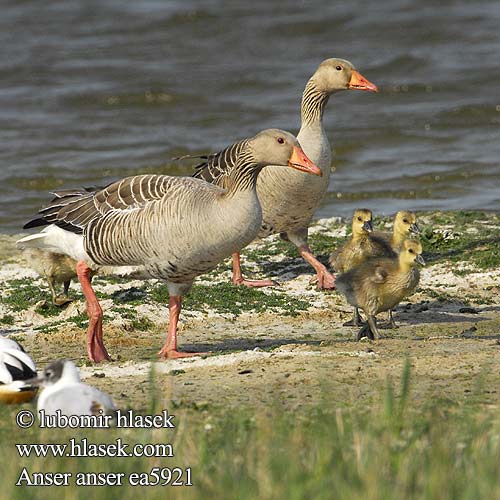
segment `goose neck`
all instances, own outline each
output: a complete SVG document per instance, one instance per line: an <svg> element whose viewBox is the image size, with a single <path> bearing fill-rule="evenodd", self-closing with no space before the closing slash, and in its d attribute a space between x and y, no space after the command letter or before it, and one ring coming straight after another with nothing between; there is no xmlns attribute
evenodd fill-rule
<svg viewBox="0 0 500 500"><path fill-rule="evenodd" d="M319 88L313 77L307 83L303 93L302 99L301 110L302 126L312 127L316 125L322 126L323 114L330 95L330 93L324 91Z"/></svg>
<svg viewBox="0 0 500 500"><path fill-rule="evenodd" d="M256 163L253 159L240 157L237 162L228 179L227 188L227 196L233 196L237 193L245 191L249 191L256 190L257 177L264 166Z"/></svg>

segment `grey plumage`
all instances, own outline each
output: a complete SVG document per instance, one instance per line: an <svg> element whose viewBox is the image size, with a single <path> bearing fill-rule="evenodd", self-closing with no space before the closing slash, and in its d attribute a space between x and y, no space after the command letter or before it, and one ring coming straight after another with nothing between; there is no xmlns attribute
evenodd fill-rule
<svg viewBox="0 0 500 500"><path fill-rule="evenodd" d="M223 188L195 178L158 175L140 175L126 178L111 184L100 190L68 192L56 197L40 214L48 227L40 233L20 239L19 244L65 253L78 261L77 270L82 269L79 276L88 303L92 302L95 313L89 324L89 345L102 334L99 316L102 312L89 282L89 266L135 266L134 276L166 279L170 297L176 297L175 316L176 325L181 296L189 290L195 277L216 267L219 262L248 244L256 237L260 226L262 213L256 190L257 177L264 166L271 162L320 174L320 170L304 155L295 137L281 130L269 129L226 149L218 158L236 158L236 164L227 177ZM89 347L89 357L94 360L110 359L101 342L95 348ZM172 350L169 343L164 354Z"/></svg>
<svg viewBox="0 0 500 500"><path fill-rule="evenodd" d="M258 237L265 237L277 232L286 240L295 245L304 259L312 265L316 271L320 288L332 288L335 280L323 264L316 259L307 245L308 229L314 213L318 207L329 185L331 161L331 148L323 126L323 114L330 95L335 92L353 88L376 91L376 87L361 76L348 61L341 59L328 59L323 61L307 83L303 93L301 107L302 123L297 138L306 155L321 169L322 177L311 177L299 171L287 172L284 167L265 168L257 180L257 192L262 208L262 222ZM233 157L228 153L222 160L218 157L208 156L205 162L198 166L194 176L224 187L225 179L234 167ZM233 283L245 283L249 286L265 286L242 279L238 256L233 268Z"/></svg>

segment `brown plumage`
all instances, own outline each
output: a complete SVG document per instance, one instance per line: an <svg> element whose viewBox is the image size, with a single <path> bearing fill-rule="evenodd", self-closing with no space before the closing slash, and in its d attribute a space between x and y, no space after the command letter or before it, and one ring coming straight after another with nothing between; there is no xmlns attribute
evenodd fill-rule
<svg viewBox="0 0 500 500"><path fill-rule="evenodd" d="M289 133L278 129L268 129L229 148L237 153L237 165L231 172L223 189L200 179L159 175L138 175L119 180L101 189L77 190L54 193L56 197L39 214L37 218L27 223L23 228L32 228L47 225L41 232L23 237L17 244L65 254L77 260L77 273L86 300L89 325L87 332L87 349L90 360L97 362L111 359L104 345L102 330L103 312L90 281L91 266L109 266L135 269L136 277L164 279L168 287L170 316L167 339L159 354L164 358L177 358L201 354L177 351L177 327L183 297L190 289L196 277L213 269L227 257L248 245L258 234L262 221L262 211L256 190L258 176L265 167L294 169L320 176L322 171L307 158L295 137Z"/></svg>
<svg viewBox="0 0 500 500"><path fill-rule="evenodd" d="M358 340L364 336L374 339L379 339L379 334L375 317L379 312L386 311L393 308L404 298L412 293L418 284L421 275L416 264L425 264L421 256L422 247L419 241L409 239L404 241L398 258L370 258L360 265L337 277L337 289L346 296L347 300L350 304L363 310L367 317L367 321L358 334Z"/></svg>
<svg viewBox="0 0 500 500"><path fill-rule="evenodd" d="M381 238L373 236L373 219L371 210L365 209L356 209L354 213L352 221L352 234L349 240L340 248L334 251L330 256L329 262L332 268L337 272L346 272L355 267L361 264L369 257L381 256L394 258L397 254L392 250L388 242ZM344 324L344 326L360 326L362 322L357 308L355 308L353 318Z"/></svg>
<svg viewBox="0 0 500 500"><path fill-rule="evenodd" d="M65 255L35 248L24 249L23 254L31 268L32 268L41 276L47 279L51 293L53 305L62 306L72 301L68 294L69 287L72 279L76 277L76 261ZM55 287L63 283L63 292L61 295L57 294Z"/></svg>

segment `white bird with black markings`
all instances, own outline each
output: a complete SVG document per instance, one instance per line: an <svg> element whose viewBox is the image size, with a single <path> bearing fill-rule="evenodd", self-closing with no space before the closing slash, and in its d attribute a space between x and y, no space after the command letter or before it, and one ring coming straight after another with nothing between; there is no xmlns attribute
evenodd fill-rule
<svg viewBox="0 0 500 500"><path fill-rule="evenodd" d="M78 415L106 415L115 413L116 407L110 396L96 388L81 382L79 371L73 362L69 360L56 360L44 369L40 377L32 382L45 387L38 398L37 407L39 413L42 409L48 415L55 415L58 409L61 415L69 416Z"/></svg>
<svg viewBox="0 0 500 500"><path fill-rule="evenodd" d="M294 136L282 130L268 129L251 138L240 141L225 149L219 156L234 159L234 165L222 188L200 179L159 175L140 175L126 178L98 190L79 190L59 192L47 208L40 211L40 217L26 224L24 228L48 225L42 232L23 238L20 242L24 245L66 254L78 261L77 272L87 303L89 322L87 337L87 349L90 360L97 362L110 359L102 338L102 310L90 282L91 266L136 266L134 277L164 279L168 285L170 317L166 342L159 353L162 358L175 358L204 354L177 351L177 326L183 296L188 292L197 276L213 269L223 260L247 245L257 236L262 222L262 212L256 189L258 175L266 165L275 165L321 176L321 170L308 159Z"/></svg>
<svg viewBox="0 0 500 500"><path fill-rule="evenodd" d="M35 364L19 343L11 339L0 337L0 401L8 404L28 402L37 394L37 387L32 384L29 380L37 375Z"/></svg>

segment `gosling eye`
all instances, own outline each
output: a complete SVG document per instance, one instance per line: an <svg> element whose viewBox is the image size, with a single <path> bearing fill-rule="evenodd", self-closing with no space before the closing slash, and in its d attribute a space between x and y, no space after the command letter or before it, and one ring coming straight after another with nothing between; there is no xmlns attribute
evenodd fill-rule
<svg viewBox="0 0 500 500"><path fill-rule="evenodd" d="M408 252L413 254L414 252L414 250L410 248L408 251Z"/></svg>
<svg viewBox="0 0 500 500"><path fill-rule="evenodd" d="M403 219L403 221L406 225L407 224L410 222L406 219Z"/></svg>
<svg viewBox="0 0 500 500"><path fill-rule="evenodd" d="M360 217L359 217L356 219L360 222L362 222L362 218Z"/></svg>
<svg viewBox="0 0 500 500"><path fill-rule="evenodd" d="M284 144L285 142L284 138L283 137L279 137L278 136L277 141L280 144Z"/></svg>
<svg viewBox="0 0 500 500"><path fill-rule="evenodd" d="M336 69L337 71L341 71L343 69L342 66L338 65L337 64Z"/></svg>

